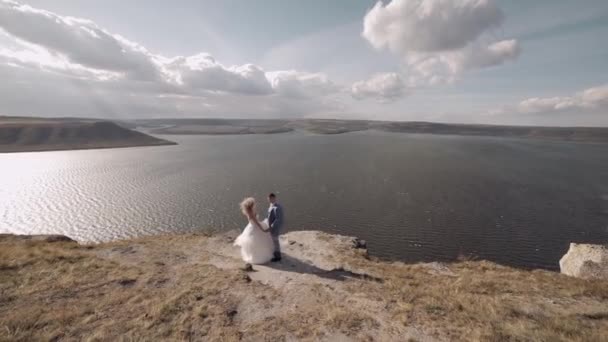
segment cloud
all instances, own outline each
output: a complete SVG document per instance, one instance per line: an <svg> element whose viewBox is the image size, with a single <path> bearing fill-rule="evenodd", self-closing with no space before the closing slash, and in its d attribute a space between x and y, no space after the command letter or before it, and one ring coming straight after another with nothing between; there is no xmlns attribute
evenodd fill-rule
<svg viewBox="0 0 608 342"><path fill-rule="evenodd" d="M151 53L144 47L100 27L90 20L61 16L48 11L37 9L10 1L0 2L0 28L18 40L14 43L20 46L20 50L8 50L0 51L0 55L13 60L23 65L41 65L51 69L58 69L78 75L86 74L109 78L121 76L127 79L165 83L181 87L183 91L195 91L200 90L230 92L246 94L270 94L272 90L263 70L255 65L247 64L239 66L225 67L207 54L199 54L194 56L169 58Z"/></svg>
<svg viewBox="0 0 608 342"><path fill-rule="evenodd" d="M388 102L393 101L405 95L406 93L406 87L404 82L400 76L396 73L379 73L366 80L355 82L351 88L351 93L354 98L359 100L364 99L372 98L382 102Z"/></svg>
<svg viewBox="0 0 608 342"><path fill-rule="evenodd" d="M179 92L196 93L200 91L233 93L249 95L266 95L275 94L300 97L325 94L336 90L325 74L294 71L282 71L266 72L261 68L252 64L225 66L206 53L189 56L167 57L151 53L145 48L118 35L111 33L89 20L64 16L11 1L1 1L0 6L0 27L13 38L13 49L0 49L0 58L25 67L39 67L81 76L85 75L109 78L121 76L131 80L164 83Z"/></svg>
<svg viewBox="0 0 608 342"><path fill-rule="evenodd" d="M593 113L606 114L608 111L608 84L585 89L570 96L540 97L527 98L514 105L506 106L493 111L494 114L506 114L510 113L527 114L557 114L562 113L595 114Z"/></svg>
<svg viewBox="0 0 608 342"><path fill-rule="evenodd" d="M78 79L51 72L40 72L39 70L12 66L0 63L0 78L11 82L0 82L1 113L11 115L101 117L111 119L125 119L141 117L197 117L268 118L298 118L308 116L335 116L327 113L342 112L341 103L330 97L310 98L291 98L273 93L269 95L256 95L222 92L179 93L179 89L164 87L156 83L118 80L101 81L92 79Z"/></svg>
<svg viewBox="0 0 608 342"><path fill-rule="evenodd" d="M455 52L451 59L453 65L452 69L456 73L469 69L489 67L502 64L505 60L516 59L519 55L521 50L516 40L510 39L512 40L504 40L487 45L475 45ZM449 63L450 59L449 57L445 63Z"/></svg>
<svg viewBox="0 0 608 342"><path fill-rule="evenodd" d="M499 26L503 20L503 14L494 1L486 0L394 0L385 5L379 2L368 12L364 19L364 29L362 35L376 48L387 48L396 53L405 54L411 51L424 52L438 52L462 48L479 37L487 29Z"/></svg>
<svg viewBox="0 0 608 342"><path fill-rule="evenodd" d="M503 23L504 15L494 0L393 0L386 4L379 2L364 16L362 36L376 49L386 49L401 58L409 72L409 83L413 85L451 82L466 70L495 66L517 58L520 52L518 41L512 39L488 43L486 41L491 31Z"/></svg>
<svg viewBox="0 0 608 342"><path fill-rule="evenodd" d="M548 98L529 98L522 101L517 105L518 112L525 113L534 113L556 111L567 109L575 107L575 103L574 103L572 98L568 97L552 97Z"/></svg>
<svg viewBox="0 0 608 342"><path fill-rule="evenodd" d="M62 74L66 76L79 78L83 77L88 78L107 79L116 76L112 73L101 70L87 68L80 65L71 63L67 58L53 54L41 47L16 40L9 41L13 44L0 47L0 63L11 65L15 67L35 69L42 71L52 72ZM9 38L9 36L0 32L0 38Z"/></svg>
<svg viewBox="0 0 608 342"><path fill-rule="evenodd" d="M148 80L157 77L157 69L149 52L141 46L117 35L113 35L89 20L64 16L11 1L1 1L0 6L0 26L6 32L19 39L45 48L51 53L68 59L71 63L94 69L104 70L123 74L135 79Z"/></svg>
<svg viewBox="0 0 608 342"><path fill-rule="evenodd" d="M10 111L16 115L20 106L26 114L42 115L53 112L52 108L28 102L28 97L42 103L52 104L61 115L115 115L122 112L126 115L182 112L191 115L209 113L241 116L255 111L261 115L273 116L310 115L309 111L335 110L342 105L330 97L341 91L325 74L296 71L267 71L253 64L226 66L205 52L189 56L168 57L151 52L139 44L109 31L86 19L65 16L8 0L0 0L0 78L12 81L20 86L14 88L2 87L0 97L10 97ZM67 107L58 100L73 104L74 112L65 113Z"/></svg>
<svg viewBox="0 0 608 342"><path fill-rule="evenodd" d="M327 75L323 73L316 73L302 72L294 70L289 70L285 71L279 71L269 72L266 74L270 82L272 87L276 93L284 96L296 98L303 98L321 96L338 92L340 90L338 86L328 79Z"/></svg>
<svg viewBox="0 0 608 342"><path fill-rule="evenodd" d="M270 94L272 90L264 71L260 68L252 64L248 64L237 66L226 67L219 63L210 54L202 53L193 56L185 57L177 57L161 62L162 67L170 82L191 91L201 90L256 95L261 95Z"/></svg>

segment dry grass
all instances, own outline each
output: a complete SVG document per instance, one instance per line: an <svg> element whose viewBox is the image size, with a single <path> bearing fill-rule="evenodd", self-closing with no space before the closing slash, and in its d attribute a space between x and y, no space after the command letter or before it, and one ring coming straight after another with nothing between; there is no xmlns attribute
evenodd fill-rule
<svg viewBox="0 0 608 342"><path fill-rule="evenodd" d="M163 338L179 340L208 336L214 339L238 339L238 331L230 329L231 311L238 299L231 290L247 285L247 281L240 272L225 272L206 265L194 264L184 266L182 275L168 280L166 270L161 263L127 266L118 264L95 256L95 248L82 247L72 243L46 243L36 242L16 243L1 243L0 258L0 289L2 296L0 303L0 339L10 341L55 340L69 337L89 340L144 339Z"/></svg>
<svg viewBox="0 0 608 342"><path fill-rule="evenodd" d="M351 290L377 294L377 300L385 300L387 311L395 321L401 322L405 326L414 324L435 332L433 336L454 340L489 341L608 341L608 282L580 280L545 271L523 271L486 262L461 262L448 266L455 276L438 274L427 265L406 265L399 263L392 264L354 261L361 268L384 276L384 283L366 282L364 287L352 286Z"/></svg>
<svg viewBox="0 0 608 342"><path fill-rule="evenodd" d="M170 236L117 242L99 246L82 246L75 243L30 241L4 236L0 240L0 341L20 341L73 339L90 341L139 340L216 340L220 341L305 339L314 340L331 335L333 331L340 331L349 336L356 336L375 323L373 318L362 313L350 311L321 286L316 289L318 298L324 298L311 306L303 305L292 310L283 307L280 295L270 287L251 281L244 272L237 270L222 270L206 264L207 252L196 250L197 244L205 236ZM154 251L153 255L146 255L145 263L136 257L144 251ZM108 258L108 254L118 254L123 262L117 263ZM254 317L242 317L246 314Z"/></svg>
<svg viewBox="0 0 608 342"><path fill-rule="evenodd" d="M382 282L357 279L323 283L314 280L299 292L285 292L252 280L243 271L219 269L207 263L212 254L200 248L205 236L169 236L134 240L94 246L83 246L67 242L52 243L2 236L0 240L0 341L77 340L93 341L168 340L268 341L333 339L337 336L360 340L387 340L390 336L408 339L404 333L413 327L427 336L445 340L500 341L606 341L608 328L608 287L606 282L579 280L544 271L522 271L485 262L465 262L449 265L451 275L437 273L427 265L408 265L367 260L355 252L344 251L344 267L381 278Z"/></svg>

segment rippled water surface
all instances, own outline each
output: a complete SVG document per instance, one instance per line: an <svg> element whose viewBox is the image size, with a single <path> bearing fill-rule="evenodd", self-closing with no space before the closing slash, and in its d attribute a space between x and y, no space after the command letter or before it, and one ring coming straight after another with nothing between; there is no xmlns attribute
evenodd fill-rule
<svg viewBox="0 0 608 342"><path fill-rule="evenodd" d="M366 132L330 136L311 135L300 133L259 136L172 136L167 138L180 142L179 146L8 154L0 155L0 232L27 234L40 233L60 233L84 241L101 241L147 234L197 231L206 229L225 230L240 228L245 224L237 209L237 202L248 194L262 199L269 190L277 192L288 216L286 230L315 229L357 236L367 240L372 254L406 261L453 260L459 255L471 255L509 265L555 269L569 242L608 242L608 145L466 137L415 135ZM265 202L258 210L263 214Z"/></svg>

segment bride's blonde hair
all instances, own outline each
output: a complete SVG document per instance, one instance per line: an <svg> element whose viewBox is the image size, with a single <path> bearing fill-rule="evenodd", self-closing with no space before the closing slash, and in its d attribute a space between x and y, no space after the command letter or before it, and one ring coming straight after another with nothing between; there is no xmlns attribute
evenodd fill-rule
<svg viewBox="0 0 608 342"><path fill-rule="evenodd" d="M254 214L253 213L253 209L255 205L255 199L252 197L248 197L243 200L240 204L240 206L242 213L248 217L249 217Z"/></svg>

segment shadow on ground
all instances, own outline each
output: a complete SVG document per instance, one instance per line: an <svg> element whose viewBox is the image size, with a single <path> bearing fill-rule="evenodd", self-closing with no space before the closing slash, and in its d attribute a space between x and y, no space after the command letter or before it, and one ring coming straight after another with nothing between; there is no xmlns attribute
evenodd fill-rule
<svg viewBox="0 0 608 342"><path fill-rule="evenodd" d="M379 282L384 282L381 278L374 277L367 274L356 273L345 269L341 267L330 270L322 269L312 264L307 263L299 259L289 255L283 254L281 262L273 262L265 264L264 266L281 271L315 275L321 278L342 281L349 279L358 279Z"/></svg>

